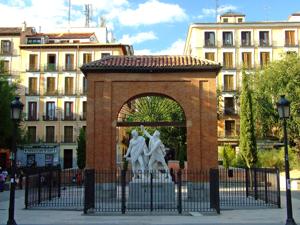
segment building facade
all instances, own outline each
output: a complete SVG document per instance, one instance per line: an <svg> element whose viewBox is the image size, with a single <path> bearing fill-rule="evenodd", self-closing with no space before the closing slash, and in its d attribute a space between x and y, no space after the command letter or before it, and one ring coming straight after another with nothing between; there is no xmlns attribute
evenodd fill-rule
<svg viewBox="0 0 300 225"><path fill-rule="evenodd" d="M79 69L83 64L112 55L133 55L132 46L113 43L110 42L106 28L100 28L94 28L94 31L89 28L78 31L72 30L70 32L50 33L35 33L26 35L24 42L20 44L19 48L21 61L19 65L20 71L20 81L21 99L24 104L24 127L27 132L27 144L18 149L18 160L21 166L29 166L33 164L39 166L60 164L64 168L68 168L77 167L76 157L77 139L81 128L85 129L86 123L86 116L87 106L86 102L87 94L87 81Z"/></svg>
<svg viewBox="0 0 300 225"><path fill-rule="evenodd" d="M239 125L239 107L237 98L241 84L242 70L244 67L248 73L257 69L263 67L271 61L280 59L284 53L289 53L294 52L299 55L300 19L300 14L292 14L287 21L269 22L246 22L245 15L234 13L227 13L218 17L217 23L197 23L191 24L189 28L185 45L184 54L219 62L223 67L218 76L217 83L219 91L218 118L218 135L219 145L225 142L234 145L238 145Z"/></svg>

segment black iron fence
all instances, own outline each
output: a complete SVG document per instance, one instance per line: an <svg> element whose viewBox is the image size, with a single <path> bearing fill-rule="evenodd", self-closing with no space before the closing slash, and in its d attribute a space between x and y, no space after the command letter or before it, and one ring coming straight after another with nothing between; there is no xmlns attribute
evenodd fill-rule
<svg viewBox="0 0 300 225"><path fill-rule="evenodd" d="M84 210L84 213L94 212L109 213L114 212L119 213L142 212L154 211L159 212L177 213L200 212L215 212L219 213L221 209L228 209L254 207L280 207L280 198L279 173L277 169L227 169L222 168L198 171L183 170L175 171L171 171L170 175L164 171L153 173L147 172L134 174L129 170L100 171L71 169L67 170L54 169L44 170L35 174L26 176L25 204L26 208L37 208L42 207Z"/></svg>

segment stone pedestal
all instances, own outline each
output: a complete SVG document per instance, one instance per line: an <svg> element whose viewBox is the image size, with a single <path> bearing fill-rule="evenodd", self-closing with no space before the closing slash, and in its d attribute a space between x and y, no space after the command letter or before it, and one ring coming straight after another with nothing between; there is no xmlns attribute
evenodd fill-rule
<svg viewBox="0 0 300 225"><path fill-rule="evenodd" d="M200 201L209 202L210 200L210 187L208 182L188 182L187 185L187 192L188 200L191 201Z"/></svg>
<svg viewBox="0 0 300 225"><path fill-rule="evenodd" d="M129 183L129 195L127 209L151 209L151 201L153 209L176 208L175 199L175 186L173 182L157 182L156 183L154 179L152 186L150 181L141 182L133 181Z"/></svg>
<svg viewBox="0 0 300 225"><path fill-rule="evenodd" d="M116 198L117 196L117 185L114 183L97 183L96 186L95 190L96 194L96 197L104 199L109 199Z"/></svg>

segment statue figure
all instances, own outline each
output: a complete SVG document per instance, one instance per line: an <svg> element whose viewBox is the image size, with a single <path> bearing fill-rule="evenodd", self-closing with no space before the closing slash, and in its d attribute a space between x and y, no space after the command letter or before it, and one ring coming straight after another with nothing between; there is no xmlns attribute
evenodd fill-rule
<svg viewBox="0 0 300 225"><path fill-rule="evenodd" d="M166 154L165 147L160 139L160 132L157 130L156 129L152 136L145 130L144 126L141 126L141 129L146 136L150 139L149 142L149 152L145 154L148 156L150 156L148 167L150 171L159 171L159 163L161 164L166 174L166 178L169 178L170 180L169 169L165 161L164 157Z"/></svg>
<svg viewBox="0 0 300 225"><path fill-rule="evenodd" d="M148 158L147 154L148 150L144 137L138 135L138 133L136 130L132 130L131 135L133 136L130 140L129 146L127 150L127 152L124 156L124 158L131 161L132 168L133 174L133 179L137 179L138 177L138 172L140 169L142 176L142 178L145 173L146 166L148 163ZM130 153L130 157L129 159L129 155Z"/></svg>

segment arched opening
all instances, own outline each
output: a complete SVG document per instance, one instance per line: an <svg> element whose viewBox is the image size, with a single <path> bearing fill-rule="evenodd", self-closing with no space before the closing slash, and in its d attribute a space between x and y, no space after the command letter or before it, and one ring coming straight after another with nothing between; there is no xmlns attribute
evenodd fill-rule
<svg viewBox="0 0 300 225"><path fill-rule="evenodd" d="M155 130L159 130L161 135L160 137L166 148L166 153L165 158L170 167L177 167L180 165L182 168L187 158L187 142L186 119L185 112L178 102L166 95L154 93L147 93L145 94L138 95L131 98L125 102L119 111L117 116L116 133L117 144L116 148L117 154L117 165L122 168L126 167L127 165L123 158L126 153L129 143L131 131L135 128L139 133L139 135L143 135L139 126L143 125L149 133L153 134ZM145 137L147 142L147 138Z"/></svg>

